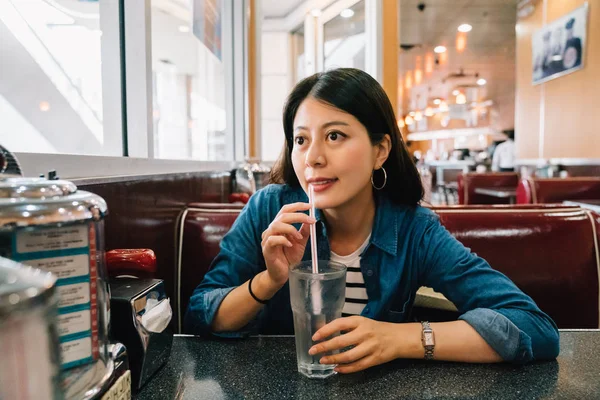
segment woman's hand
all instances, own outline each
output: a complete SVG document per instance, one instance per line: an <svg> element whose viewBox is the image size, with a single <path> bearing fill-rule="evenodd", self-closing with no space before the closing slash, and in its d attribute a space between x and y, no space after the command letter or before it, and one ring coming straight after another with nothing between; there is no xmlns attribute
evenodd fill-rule
<svg viewBox="0 0 600 400"><path fill-rule="evenodd" d="M377 365L385 363L398 358L398 344L400 340L398 333L398 324L381 322L359 316L353 316L334 320L317 331L313 336L312 340L317 341L325 339L338 332L346 332L329 340L315 345L309 350L309 354L314 355L353 346L350 350L337 354L326 356L320 359L320 364L340 364L334 369L340 373L353 373Z"/></svg>
<svg viewBox="0 0 600 400"><path fill-rule="evenodd" d="M283 206L275 218L266 230L262 234L262 251L265 261L269 278L273 285L281 287L287 282L289 273L289 266L294 265L300 262L304 254L310 231L310 224L316 223L315 219L299 211L310 210L310 204L306 203L294 203ZM299 231L291 224L303 223Z"/></svg>

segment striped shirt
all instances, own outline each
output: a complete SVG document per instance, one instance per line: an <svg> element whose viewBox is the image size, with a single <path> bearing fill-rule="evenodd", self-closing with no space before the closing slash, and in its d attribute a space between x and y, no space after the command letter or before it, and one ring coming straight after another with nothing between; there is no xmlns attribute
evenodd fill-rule
<svg viewBox="0 0 600 400"><path fill-rule="evenodd" d="M346 256L340 256L331 251L330 256L331 261L337 262L347 266L345 301L342 313L342 317L354 315L360 315L367 303L368 299L364 279L360 267L360 256L369 244L371 235L369 235L362 245L355 251L351 254Z"/></svg>

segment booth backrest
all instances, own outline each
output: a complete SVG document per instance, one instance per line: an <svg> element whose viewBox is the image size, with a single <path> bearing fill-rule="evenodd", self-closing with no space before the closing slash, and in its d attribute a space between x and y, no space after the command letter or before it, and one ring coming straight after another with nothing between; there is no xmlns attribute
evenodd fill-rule
<svg viewBox="0 0 600 400"><path fill-rule="evenodd" d="M482 204L458 205L439 205L431 206L423 205L437 212L443 210L465 210L512 210L514 211L531 209L542 210L550 210L550 211L558 209L560 212L566 208L573 208L578 209L581 207L577 205L565 205L557 203L550 203L546 204L490 204L486 205Z"/></svg>
<svg viewBox="0 0 600 400"><path fill-rule="evenodd" d="M192 294L197 285L201 282L211 263L218 253L221 240L228 231L243 208L244 204L196 203L191 203L182 213L176 232L177 252L177 265L174 278L177 303L176 318L181 332L182 319Z"/></svg>
<svg viewBox="0 0 600 400"><path fill-rule="evenodd" d="M600 178L596 177L574 177L570 178L530 178L521 180L517 188L517 203L521 204L552 203L560 203L567 200L600 199Z"/></svg>
<svg viewBox="0 0 600 400"><path fill-rule="evenodd" d="M495 172L493 173L472 173L462 174L458 176L458 188L459 204L465 205L474 204L508 204L510 199L497 198L476 193L475 188L486 188L509 187L516 188L519 182L518 174L509 172Z"/></svg>
<svg viewBox="0 0 600 400"><path fill-rule="evenodd" d="M437 210L442 223L454 237L489 262L492 267L508 276L522 290L533 298L541 309L550 315L560 328L599 328L598 225L593 212L571 207L559 208L501 210L495 209Z"/></svg>
<svg viewBox="0 0 600 400"><path fill-rule="evenodd" d="M489 262L491 266L507 275L545 311L554 319L560 328L599 328L598 228L595 214L576 207L563 207L553 206L538 208L522 207L490 207L434 208L442 223L458 240ZM194 289L200 282L208 270L211 260L218 254L220 241L240 212L240 208L208 206L204 204L196 204L188 209L179 228L180 237L177 287L180 321Z"/></svg>
<svg viewBox="0 0 600 400"><path fill-rule="evenodd" d="M176 244L174 232L179 223L182 212L190 202L199 201L204 202L227 203L231 192L232 180L230 171L201 171L195 172L123 177L92 181L74 181L80 189L99 194L108 204L108 214L105 221L105 241L107 250L118 249L136 249L143 248L152 249L156 256L156 272L153 278L163 279L167 295L176 300L174 278L177 263Z"/></svg>

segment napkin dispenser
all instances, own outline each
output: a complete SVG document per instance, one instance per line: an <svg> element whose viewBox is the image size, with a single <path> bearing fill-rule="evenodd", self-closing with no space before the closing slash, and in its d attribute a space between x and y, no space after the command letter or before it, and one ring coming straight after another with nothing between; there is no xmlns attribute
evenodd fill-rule
<svg viewBox="0 0 600 400"><path fill-rule="evenodd" d="M152 376L159 369L166 363L170 355L173 337L172 331L168 326L172 316L172 312L169 300L165 293L163 280L155 279L143 279L120 278L111 280L110 284L111 294L111 325L110 330L111 338L122 343L126 346L130 363L132 387L134 391L139 390Z"/></svg>

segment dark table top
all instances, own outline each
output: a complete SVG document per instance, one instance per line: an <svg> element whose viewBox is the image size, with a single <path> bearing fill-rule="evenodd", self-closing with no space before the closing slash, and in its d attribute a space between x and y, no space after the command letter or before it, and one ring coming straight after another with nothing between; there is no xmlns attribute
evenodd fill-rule
<svg viewBox="0 0 600 400"><path fill-rule="evenodd" d="M600 399L600 355L596 352L600 347L600 330L586 331L561 331L560 354L557 360L535 363L523 366L507 364L468 364L415 360L399 360L353 374L333 376L325 380L312 380L297 373L294 338L290 336L257 337L241 340L209 340L193 337L175 337L171 356L168 362L135 398L139 400L160 399L332 399L395 399L399 398L428 399Z"/></svg>

